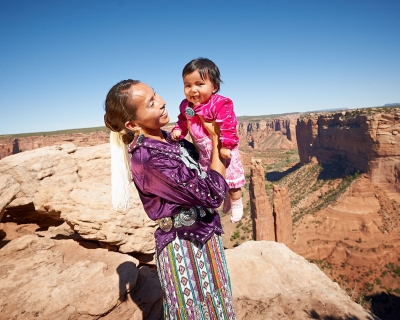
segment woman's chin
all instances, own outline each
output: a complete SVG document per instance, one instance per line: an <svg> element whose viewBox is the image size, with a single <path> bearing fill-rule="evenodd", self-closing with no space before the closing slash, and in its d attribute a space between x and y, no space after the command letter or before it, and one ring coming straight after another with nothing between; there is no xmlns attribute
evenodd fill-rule
<svg viewBox="0 0 400 320"><path fill-rule="evenodd" d="M168 115L167 117L162 119L161 123L161 127L163 127L169 123L170 122L170 118Z"/></svg>

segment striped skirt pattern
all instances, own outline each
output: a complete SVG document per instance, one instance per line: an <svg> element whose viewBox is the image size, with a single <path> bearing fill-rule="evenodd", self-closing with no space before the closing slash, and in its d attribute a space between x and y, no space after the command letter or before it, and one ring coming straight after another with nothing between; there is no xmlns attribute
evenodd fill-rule
<svg viewBox="0 0 400 320"><path fill-rule="evenodd" d="M230 282L221 236L214 234L204 245L196 240L188 239L180 239L177 237L162 250L157 256L157 265L158 273L163 290L164 308L164 318L172 320L215 320L235 320L236 318L233 305Z"/></svg>

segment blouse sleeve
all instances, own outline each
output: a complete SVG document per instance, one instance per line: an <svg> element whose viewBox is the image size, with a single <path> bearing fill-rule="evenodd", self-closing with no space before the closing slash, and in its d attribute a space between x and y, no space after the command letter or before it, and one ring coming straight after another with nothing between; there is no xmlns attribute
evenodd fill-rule
<svg viewBox="0 0 400 320"><path fill-rule="evenodd" d="M147 164L144 165L145 172L142 191L148 195L152 195L160 199L161 197L161 203L155 199L152 203L143 203L150 218L154 220L165 216L169 216L176 213L177 208L195 206L201 206L209 208L216 208L220 206L229 188L224 178L217 172L210 169L207 173L206 177L202 177L197 169L191 169L186 166L179 157L174 158L162 153L158 153L149 157ZM149 201L151 201L152 196L150 196Z"/></svg>
<svg viewBox="0 0 400 320"><path fill-rule="evenodd" d="M186 104L187 106L187 101L186 99L182 101L180 106L179 108L180 112L178 116L178 120L175 125L171 130L171 132L175 130L179 130L181 131L181 135L180 139L184 139L188 133L188 126L187 119L185 114Z"/></svg>
<svg viewBox="0 0 400 320"><path fill-rule="evenodd" d="M216 111L216 121L220 126L221 131L220 135L220 139L223 147L231 150L238 145L239 141L238 135L236 130L237 122L236 116L234 112L233 102L228 98L224 98L221 103L218 107Z"/></svg>

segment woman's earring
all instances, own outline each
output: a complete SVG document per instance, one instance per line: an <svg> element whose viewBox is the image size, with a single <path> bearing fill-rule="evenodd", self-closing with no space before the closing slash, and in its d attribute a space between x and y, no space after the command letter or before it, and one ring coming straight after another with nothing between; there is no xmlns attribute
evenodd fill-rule
<svg viewBox="0 0 400 320"><path fill-rule="evenodd" d="M141 144L142 143L144 138L144 134L142 133L142 129L140 129L139 135L137 140L137 144Z"/></svg>

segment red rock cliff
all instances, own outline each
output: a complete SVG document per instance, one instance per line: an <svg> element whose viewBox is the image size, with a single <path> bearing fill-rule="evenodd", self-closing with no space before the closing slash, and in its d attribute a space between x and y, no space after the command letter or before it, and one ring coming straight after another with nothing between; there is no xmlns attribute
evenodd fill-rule
<svg viewBox="0 0 400 320"><path fill-rule="evenodd" d="M264 119L256 121L257 120L247 121L239 121L238 128L238 133L240 137L242 146L250 146L256 149L272 148L295 149L296 147L296 117L278 118Z"/></svg>
<svg viewBox="0 0 400 320"><path fill-rule="evenodd" d="M84 133L68 133L48 135L34 136L11 138L4 138L0 140L0 159L1 159L9 155L16 154L20 152L32 150L43 147L57 145L61 145L67 143L73 143L77 146L84 147L97 145L109 142L109 131L105 129L103 131Z"/></svg>
<svg viewBox="0 0 400 320"><path fill-rule="evenodd" d="M333 114L312 114L298 119L296 131L298 150L301 163L308 163L313 156L322 164L328 164L340 160L344 163L347 173L357 171L368 172L372 183L385 183L394 184L400 189L400 109L382 109L378 112L374 109L363 112L344 112Z"/></svg>

